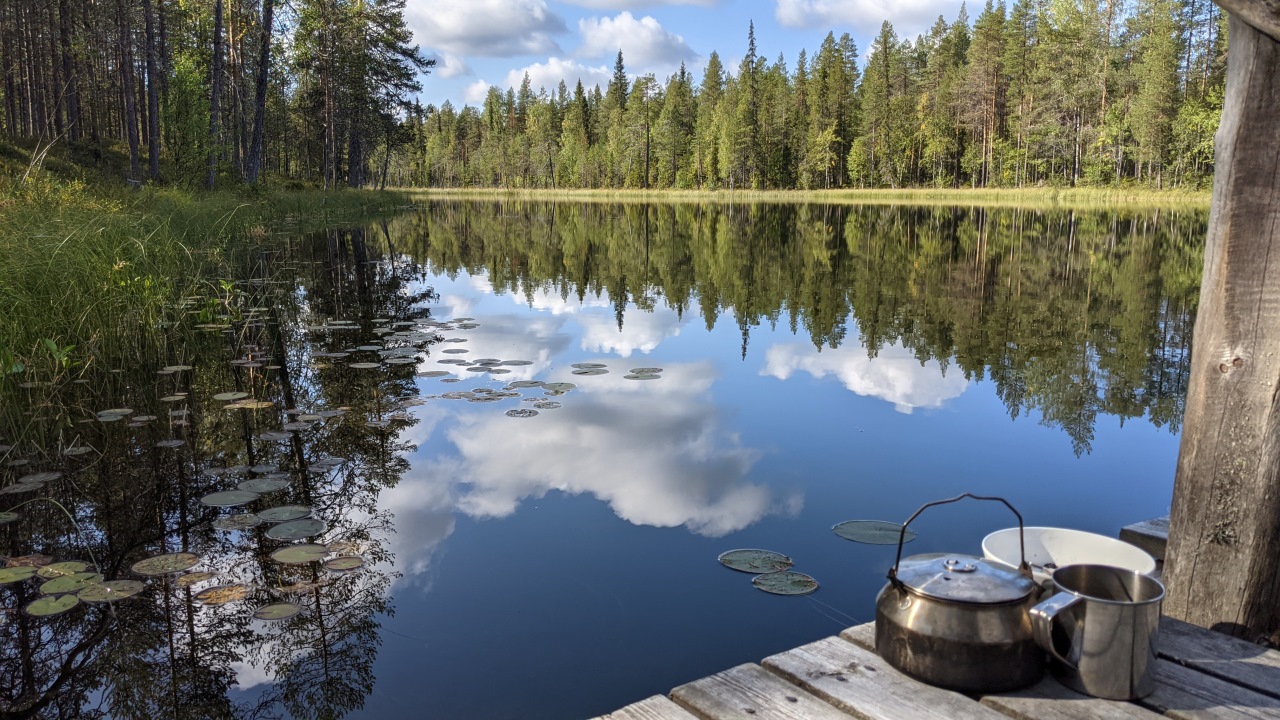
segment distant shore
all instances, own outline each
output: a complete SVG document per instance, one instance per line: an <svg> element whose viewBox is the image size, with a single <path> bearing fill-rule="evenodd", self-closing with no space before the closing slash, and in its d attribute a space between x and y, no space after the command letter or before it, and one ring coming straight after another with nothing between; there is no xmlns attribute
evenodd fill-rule
<svg viewBox="0 0 1280 720"><path fill-rule="evenodd" d="M933 188L899 189L782 190L610 189L412 188L398 189L415 197L477 199L562 200L584 202L769 203L871 204L901 204L1045 208L1059 207L1089 209L1135 207L1152 208L1156 207L1208 209L1211 197L1210 190L1159 190L1142 187L1108 188L1036 188L941 189Z"/></svg>

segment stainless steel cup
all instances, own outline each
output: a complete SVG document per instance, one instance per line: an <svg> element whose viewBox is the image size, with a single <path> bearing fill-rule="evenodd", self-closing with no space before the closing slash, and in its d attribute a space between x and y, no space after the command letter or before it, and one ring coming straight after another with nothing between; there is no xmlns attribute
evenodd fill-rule
<svg viewBox="0 0 1280 720"><path fill-rule="evenodd" d="M1154 578L1129 570L1101 565L1071 565L1056 569L1051 577L1057 593L1030 610L1035 641L1050 654L1050 669L1053 675L1066 686L1089 695L1108 699L1131 700L1147 696L1155 689L1156 645L1164 586Z"/></svg>

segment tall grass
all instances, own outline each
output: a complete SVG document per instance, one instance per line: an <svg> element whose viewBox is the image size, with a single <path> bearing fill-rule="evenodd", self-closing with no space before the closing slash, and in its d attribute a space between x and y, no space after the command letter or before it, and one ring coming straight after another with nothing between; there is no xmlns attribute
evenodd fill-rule
<svg viewBox="0 0 1280 720"><path fill-rule="evenodd" d="M396 193L295 191L290 192L248 191L201 194L166 188L131 191L37 173L20 182L10 176L7 187L0 187L0 384L38 380L144 359L177 362L181 349L168 341L165 328L193 307L184 298L211 298L223 290L219 281L230 278L236 253L275 242L270 230L282 222L296 228L359 217L403 205L406 198Z"/></svg>

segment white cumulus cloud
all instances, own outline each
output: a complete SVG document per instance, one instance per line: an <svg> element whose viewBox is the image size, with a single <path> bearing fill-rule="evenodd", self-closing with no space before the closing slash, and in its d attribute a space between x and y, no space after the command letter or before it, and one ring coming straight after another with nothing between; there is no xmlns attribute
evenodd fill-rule
<svg viewBox="0 0 1280 720"><path fill-rule="evenodd" d="M508 57L531 54L559 53L560 49L553 37L568 31L564 19L549 9L545 0L467 0L461 3L454 0L410 0L406 6L406 19L418 42L428 51L442 51L459 55L474 55L494 57Z"/></svg>
<svg viewBox="0 0 1280 720"><path fill-rule="evenodd" d="M836 376L850 391L860 395L879 398L894 404L897 411L910 414L915 408L939 408L965 391L969 382L958 370L945 375L936 360L930 360L923 364L908 350L899 344L884 347L873 359L860 347L845 347L820 351L810 345L789 343L771 346L766 352L765 365L760 373L784 380L797 371L807 372L814 377Z"/></svg>
<svg viewBox="0 0 1280 720"><path fill-rule="evenodd" d="M884 20L890 21L900 37L912 37L928 28L939 15L945 16L950 23L958 11L958 5L951 0L776 0L775 15L778 22L787 27L811 29L833 29L837 35L848 30L855 35L874 35Z"/></svg>
<svg viewBox="0 0 1280 720"><path fill-rule="evenodd" d="M545 63L534 63L525 67L509 71L505 78L503 87L519 89L526 72L530 78L531 87L535 93L540 88L545 88L550 94L555 91L559 82L563 80L571 92L577 81L581 80L585 89L589 90L596 85L603 87L608 84L612 74L611 69L605 66L591 67L570 59L552 57Z"/></svg>
<svg viewBox="0 0 1280 720"><path fill-rule="evenodd" d="M576 53L579 57L613 59L620 48L623 52L624 62L628 70L643 72L672 69L682 62L694 60L697 56L682 37L667 30L653 17L647 16L637 19L629 12L625 11L612 18L585 18L580 20L578 25L583 41Z"/></svg>

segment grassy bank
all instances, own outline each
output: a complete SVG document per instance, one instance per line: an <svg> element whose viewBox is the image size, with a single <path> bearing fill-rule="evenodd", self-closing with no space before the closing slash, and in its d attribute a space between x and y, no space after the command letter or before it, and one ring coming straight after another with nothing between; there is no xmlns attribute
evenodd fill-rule
<svg viewBox="0 0 1280 720"><path fill-rule="evenodd" d="M24 382L116 364L147 353L178 363L176 344L166 341L163 328L178 315L191 312L215 315L219 297L235 290L222 282L258 248L271 247L271 234L278 228L300 229L391 210L409 202L403 194L392 192L348 191L343 192L246 190L203 193L165 187L129 190L120 183L49 170L28 174L21 168L8 167L0 186L0 368L0 383Z"/></svg>
<svg viewBox="0 0 1280 720"><path fill-rule="evenodd" d="M1152 208L1209 208L1210 191L1160 190L1145 188L1078 188L843 190L815 191L593 190L566 190L449 189L429 190L405 188L405 192L417 199L428 198L554 200L583 202L804 203L851 204L898 204L1046 208L1103 209L1129 207Z"/></svg>

